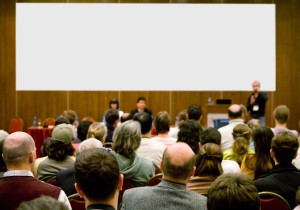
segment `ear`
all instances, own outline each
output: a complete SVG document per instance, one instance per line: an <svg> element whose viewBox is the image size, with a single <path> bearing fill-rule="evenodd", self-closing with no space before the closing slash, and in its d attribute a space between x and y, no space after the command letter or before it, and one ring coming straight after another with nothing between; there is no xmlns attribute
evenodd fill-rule
<svg viewBox="0 0 300 210"><path fill-rule="evenodd" d="M35 150L33 151L29 154L29 162L32 163L36 160L36 154Z"/></svg>
<svg viewBox="0 0 300 210"><path fill-rule="evenodd" d="M84 197L84 193L83 192L76 182L75 181L74 185L77 192L82 199Z"/></svg>
<svg viewBox="0 0 300 210"><path fill-rule="evenodd" d="M123 186L124 177L123 174L120 174L118 186L118 190L121 191Z"/></svg>

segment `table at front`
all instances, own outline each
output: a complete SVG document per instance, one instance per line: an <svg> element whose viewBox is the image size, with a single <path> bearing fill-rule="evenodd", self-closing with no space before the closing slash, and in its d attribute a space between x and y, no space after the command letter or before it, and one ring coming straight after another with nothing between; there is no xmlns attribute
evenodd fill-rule
<svg viewBox="0 0 300 210"><path fill-rule="evenodd" d="M41 157L42 156L41 147L43 145L43 141L48 137L50 136L53 130L53 128L34 127L33 127L29 127L28 130L28 134L32 136L35 142L36 150L37 157Z"/></svg>

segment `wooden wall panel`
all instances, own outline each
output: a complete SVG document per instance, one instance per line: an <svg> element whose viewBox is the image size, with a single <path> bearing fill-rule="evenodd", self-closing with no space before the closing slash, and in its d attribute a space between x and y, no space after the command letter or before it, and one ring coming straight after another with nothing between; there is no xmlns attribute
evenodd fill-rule
<svg viewBox="0 0 300 210"><path fill-rule="evenodd" d="M209 92L189 91L185 92L175 91L170 92L150 91L118 91L110 92L94 91L90 92L82 91L53 91L49 92L43 91L26 91L16 92L15 87L15 2L76 2L89 3L101 2L142 3L156 2L169 3L276 3L276 42L277 90L273 93L269 93L269 100L267 104L267 111L266 118L269 125L273 126L272 111L278 104L287 104L291 110L291 116L288 127L299 130L300 108L300 99L298 95L300 88L298 81L300 81L300 65L299 61L300 51L300 1L294 0L165 0L161 1L153 0L59 0L0 0L0 83L1 87L0 96L2 100L0 107L0 128L8 130L8 123L10 118L19 115L23 117L27 126L32 124L33 111L42 117L49 115L56 115L66 108L72 108L79 114L79 118L90 114L98 120L100 120L108 105L108 101L113 97L119 98L122 111L128 112L136 106L136 99L140 96L146 96L148 107L152 109L154 114L161 110L166 110L171 114L173 122L177 113L182 109L194 103L204 106L207 102L207 98L211 97L213 101L219 98L231 98L233 103L246 103L249 92Z"/></svg>

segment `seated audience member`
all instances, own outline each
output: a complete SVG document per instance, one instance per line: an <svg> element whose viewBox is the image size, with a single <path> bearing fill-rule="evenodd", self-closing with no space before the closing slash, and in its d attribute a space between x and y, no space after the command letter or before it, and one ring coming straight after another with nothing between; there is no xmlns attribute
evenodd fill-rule
<svg viewBox="0 0 300 210"><path fill-rule="evenodd" d="M80 121L77 128L77 135L78 139L77 140L73 140L72 143L78 144L87 139L87 137L89 126L94 122L87 120L83 120L85 121Z"/></svg>
<svg viewBox="0 0 300 210"><path fill-rule="evenodd" d="M87 138L93 138L97 139L103 144L105 143L105 139L107 135L107 130L106 126L102 123L98 122L95 122L93 123L89 126L87 134Z"/></svg>
<svg viewBox="0 0 300 210"><path fill-rule="evenodd" d="M224 174L218 177L214 182L208 191L207 198L207 209L210 210L260 210L260 199L257 190L251 181L246 174L240 173L242 174L235 174L237 173L232 174L228 173L229 174Z"/></svg>
<svg viewBox="0 0 300 210"><path fill-rule="evenodd" d="M240 104L241 109L243 114L244 122L248 124L249 118L250 118L247 108L244 104Z"/></svg>
<svg viewBox="0 0 300 210"><path fill-rule="evenodd" d="M114 131L117 126L119 122L119 115L118 111L113 109L110 109L106 111L105 115L106 119L107 135L105 141L106 142L112 142L112 138Z"/></svg>
<svg viewBox="0 0 300 210"><path fill-rule="evenodd" d="M270 156L271 142L274 135L272 131L269 127L264 126L260 126L260 127L255 128L252 133L252 138L254 142L255 148L255 153L253 154L247 154L244 158L241 165L241 171L247 173L251 180L256 179L266 176L269 173L272 168L274 164L274 163Z"/></svg>
<svg viewBox="0 0 300 210"><path fill-rule="evenodd" d="M118 99L114 98L112 98L109 102L109 109L113 109L118 111L119 115L119 122L121 122L121 117L123 116L124 112L119 109L119 103ZM106 124L105 112L102 119L102 122L105 126Z"/></svg>
<svg viewBox="0 0 300 210"><path fill-rule="evenodd" d="M223 174L223 170L221 164L223 156L220 146L216 144L212 143L205 143L201 148L199 152L196 156L196 165L195 163L196 168L194 176L192 176L188 184L187 183L187 188L188 190L192 190L200 194L206 195L208 190L215 179L222 174Z"/></svg>
<svg viewBox="0 0 300 210"><path fill-rule="evenodd" d="M133 120L140 122L142 135L141 143L136 152L138 155L146 159L151 160L158 168L160 165L160 161L161 163L163 153L166 146L162 143L157 141L153 141L151 138L152 118L149 114L145 112L140 112L142 113L136 113L134 116Z"/></svg>
<svg viewBox="0 0 300 210"><path fill-rule="evenodd" d="M221 134L221 145L223 153L224 151L229 149L232 147L234 140L232 135L233 129L236 125L240 124L244 124L244 117L241 106L237 104L234 104L229 107L228 112L229 124L218 129Z"/></svg>
<svg viewBox="0 0 300 210"><path fill-rule="evenodd" d="M195 154L197 154L199 150L200 136L201 132L203 131L200 125L197 121L193 120L185 120L181 125L179 129L178 135L177 142L183 142L188 144L191 148Z"/></svg>
<svg viewBox="0 0 300 210"><path fill-rule="evenodd" d="M174 144L176 142L176 138L169 136L168 131L169 133L170 127L170 118L169 114L165 111L161 111L157 113L157 114L154 121L154 125L158 134L157 136L153 137L152 136L152 140L160 142L166 145L167 146Z"/></svg>
<svg viewBox="0 0 300 210"><path fill-rule="evenodd" d="M76 180L75 187L80 196L84 198L87 210L94 210L98 209L107 210L117 210L118 204L118 196L119 192L122 188L123 184L123 176L120 172L118 164L115 157L109 152L103 149L99 148L91 148L93 149L86 150L80 153L77 157L75 164L75 178Z"/></svg>
<svg viewBox="0 0 300 210"><path fill-rule="evenodd" d="M74 188L75 178L74 171L74 167L73 167L71 168L70 168L58 171L56 177L56 185L62 188L67 195L68 196L73 194L76 193L75 186ZM98 140L93 138L89 138L82 142L77 149L76 156L77 157L82 151L93 148L102 148L102 143Z"/></svg>
<svg viewBox="0 0 300 210"><path fill-rule="evenodd" d="M170 127L169 136L176 138L177 138L177 135L179 131L179 128L183 121L187 120L187 110L183 110L179 112L178 116L176 116L176 122L174 127L172 127L174 128Z"/></svg>
<svg viewBox="0 0 300 210"><path fill-rule="evenodd" d="M65 109L61 115L67 118L72 126L73 132L73 138L77 139L77 132L78 120L78 116L76 112L76 111L69 109L66 110Z"/></svg>
<svg viewBox="0 0 300 210"><path fill-rule="evenodd" d="M135 114L139 112L145 112L149 114L152 118L153 120L153 115L151 110L147 108L146 107L146 98L144 97L139 97L137 100L136 109L131 110L130 115L130 119L132 119Z"/></svg>
<svg viewBox="0 0 300 210"><path fill-rule="evenodd" d="M296 193L296 202L297 206L292 210L300 210L300 185Z"/></svg>
<svg viewBox="0 0 300 210"><path fill-rule="evenodd" d="M143 209L178 210L188 209L191 210L206 210L206 197L195 192L186 190L186 185L189 181L195 170L194 163L195 165L195 154L187 144L183 143L175 143L165 149L162 162L161 163L161 167L163 175L163 180L156 186L152 186L133 188L125 191L122 202L122 210Z"/></svg>
<svg viewBox="0 0 300 210"><path fill-rule="evenodd" d="M203 129L201 125L202 114L202 110L200 106L198 105L190 105L187 110L187 119L192 120L193 120L197 121L200 125L202 129Z"/></svg>
<svg viewBox="0 0 300 210"><path fill-rule="evenodd" d="M42 196L40 197L39 197L29 201L25 201L20 204L16 210L67 210L69 209L64 203L57 200L49 196Z"/></svg>
<svg viewBox="0 0 300 210"><path fill-rule="evenodd" d="M120 121L122 123L128 120L132 119L130 115L130 113L124 113L121 118Z"/></svg>
<svg viewBox="0 0 300 210"><path fill-rule="evenodd" d="M251 132L256 128L262 126L262 125L259 119L252 118L254 119L250 119L247 123L247 124L251 130ZM250 140L249 148L253 150L254 151L255 149L254 142L252 138Z"/></svg>
<svg viewBox="0 0 300 210"><path fill-rule="evenodd" d="M5 138L9 135L6 131L2 130L0 130L0 178L3 177L4 172L8 171L7 170L6 165L3 159L2 154L3 149L3 145Z"/></svg>
<svg viewBox="0 0 300 210"><path fill-rule="evenodd" d="M237 162L240 166L245 155L250 154L254 154L254 151L249 148L249 141L251 137L251 129L245 124L239 124L234 127L232 135L233 135L234 141L234 142L231 148L225 151L224 150L223 157L226 160L233 160Z"/></svg>
<svg viewBox="0 0 300 210"><path fill-rule="evenodd" d="M55 127L52 133L51 141L47 144L46 151L49 156L39 158L35 161L34 168L34 174L39 180L46 181L55 176L58 171L63 169L70 168L74 166L75 159L73 155L74 153L74 149L71 142L73 137L72 126L68 124L60 124Z"/></svg>
<svg viewBox="0 0 300 210"><path fill-rule="evenodd" d="M207 128L201 133L200 138L200 145L199 143L200 148L207 143L212 143L216 144L220 146L221 142L221 135L217 128ZM230 160L225 160L223 159L221 163L223 173L239 173L241 172L240 167L237 163L237 162Z"/></svg>
<svg viewBox="0 0 300 210"><path fill-rule="evenodd" d="M32 170L36 157L36 152L35 143L32 137L28 134L24 132L15 132L6 137L3 147L3 158L7 166L8 171L4 173L4 177L0 179L0 209L6 210L15 209L19 206L20 203L24 201L28 201L39 197L43 195L47 195L65 203L68 207L68 209L72 209L66 195L59 187L53 186L36 179L33 175Z"/></svg>
<svg viewBox="0 0 300 210"><path fill-rule="evenodd" d="M275 165L266 177L255 180L254 184L257 188L259 192L263 191L267 191L274 192L280 195L286 199L290 205L291 208L295 208L296 206L295 198L297 190L300 185L300 171L291 163L293 159L296 156L299 145L298 139L295 135L288 131L282 131L275 136L272 140L270 153L275 163Z"/></svg>
<svg viewBox="0 0 300 210"><path fill-rule="evenodd" d="M276 135L282 131L288 131L292 132L297 138L299 136L298 132L295 130L289 130L287 127L287 122L289 118L290 112L289 108L285 105L280 105L276 107L273 112L273 117L275 120L275 126L272 130L275 136Z"/></svg>
<svg viewBox="0 0 300 210"><path fill-rule="evenodd" d="M123 123L115 129L113 136L113 145L112 149L114 150L113 154L115 155L118 162L121 172L124 176L124 180L130 180L134 186L138 187L140 186L144 186L149 179L154 175L154 166L152 161L143 158L136 154L136 151L139 147L141 143L141 127L139 122L130 120Z"/></svg>

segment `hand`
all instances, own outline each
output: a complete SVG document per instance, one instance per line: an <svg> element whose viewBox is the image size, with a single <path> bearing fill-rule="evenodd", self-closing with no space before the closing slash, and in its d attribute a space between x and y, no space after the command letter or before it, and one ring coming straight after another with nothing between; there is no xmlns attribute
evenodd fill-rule
<svg viewBox="0 0 300 210"><path fill-rule="evenodd" d="M251 105L255 103L256 99L257 98L253 95L252 94L250 101Z"/></svg>

